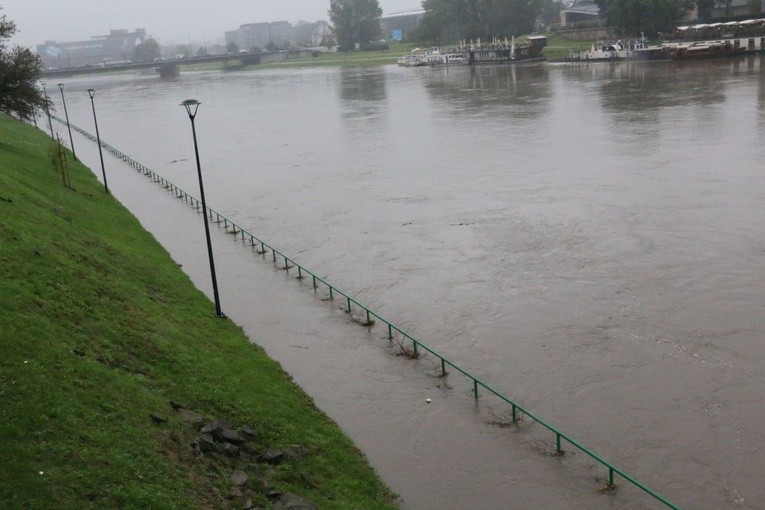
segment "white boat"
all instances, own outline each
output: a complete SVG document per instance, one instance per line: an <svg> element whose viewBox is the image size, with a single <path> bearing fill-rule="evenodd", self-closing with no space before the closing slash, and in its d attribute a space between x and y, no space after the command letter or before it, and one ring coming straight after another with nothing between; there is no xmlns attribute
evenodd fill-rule
<svg viewBox="0 0 765 510"><path fill-rule="evenodd" d="M413 67L431 65L440 59L440 50L436 47L428 49L414 48L409 55L406 55L398 59L398 65L405 67Z"/></svg>
<svg viewBox="0 0 765 510"><path fill-rule="evenodd" d="M442 63L446 65L462 65L468 63L468 59L464 53L448 53L443 55Z"/></svg>
<svg viewBox="0 0 765 510"><path fill-rule="evenodd" d="M420 59L417 55L413 55L409 54L411 55L406 55L399 58L397 62L399 66L404 67L414 67L418 66L425 65Z"/></svg>
<svg viewBox="0 0 765 510"><path fill-rule="evenodd" d="M648 48L647 43L643 40L628 41L624 42L620 40L615 42L602 42L594 43L589 50L583 51L578 55L574 55L574 60L602 61L605 60L616 60L635 59L640 57Z"/></svg>
<svg viewBox="0 0 765 510"><path fill-rule="evenodd" d="M440 48L436 47L432 47L428 49L414 48L410 54L400 57L397 62L399 66L406 67L430 66L445 65L459 65L467 63L466 54L457 52L441 53Z"/></svg>

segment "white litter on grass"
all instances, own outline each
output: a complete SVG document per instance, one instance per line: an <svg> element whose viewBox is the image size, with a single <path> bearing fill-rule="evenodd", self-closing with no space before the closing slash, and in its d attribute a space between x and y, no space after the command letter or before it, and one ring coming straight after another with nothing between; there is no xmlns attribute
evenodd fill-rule
<svg viewBox="0 0 765 510"><path fill-rule="evenodd" d="M39 471L39 475L44 475L44 472L43 471Z"/></svg>

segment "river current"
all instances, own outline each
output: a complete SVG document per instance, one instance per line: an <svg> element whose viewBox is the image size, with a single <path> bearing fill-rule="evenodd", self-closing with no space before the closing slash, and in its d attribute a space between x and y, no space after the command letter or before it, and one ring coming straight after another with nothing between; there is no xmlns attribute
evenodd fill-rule
<svg viewBox="0 0 765 510"><path fill-rule="evenodd" d="M615 63L469 68L329 68L187 73L172 83L150 76L86 76L64 81L71 122L94 132L87 88L95 88L101 138L197 196L198 192L189 119L178 103L192 97L202 102L196 122L208 204L327 279L683 508L765 508L765 149L765 67L760 57L700 62ZM617 491L600 493L609 472L574 449L555 457L555 437L528 419L511 428L509 406L487 395L474 402L471 381L456 373L440 379L434 358L406 359L380 326L366 329L350 321L335 302L273 266L220 230L212 230L223 311L271 354L358 445L409 509L662 508L652 498L617 477ZM157 237L201 289L211 294L201 217L182 202L108 155L106 169L113 194ZM76 135L76 154L100 176L96 145Z"/></svg>

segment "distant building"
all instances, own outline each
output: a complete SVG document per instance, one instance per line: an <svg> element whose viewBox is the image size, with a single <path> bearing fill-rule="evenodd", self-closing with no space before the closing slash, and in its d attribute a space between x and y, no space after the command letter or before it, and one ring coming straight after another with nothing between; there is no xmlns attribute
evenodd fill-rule
<svg viewBox="0 0 765 510"><path fill-rule="evenodd" d="M712 12L712 17L744 16L760 14L760 13L765 12L765 3L760 0L731 0L730 2L722 1L716 2L715 7Z"/></svg>
<svg viewBox="0 0 765 510"><path fill-rule="evenodd" d="M286 21L280 21L269 23L257 23L245 24L234 30L225 32L225 40L227 45L234 43L242 50L249 50L256 47L262 49L272 43L275 45L282 47L294 42L296 35L296 30L294 26Z"/></svg>
<svg viewBox="0 0 765 510"><path fill-rule="evenodd" d="M133 33L126 30L111 30L109 35L95 36L88 40L83 41L63 42L47 41L43 44L37 46L37 53L41 58L45 67L50 68L60 68L75 67L87 65L97 65L102 63L126 61L132 59L134 48L146 40L146 29L136 29Z"/></svg>
<svg viewBox="0 0 765 510"><path fill-rule="evenodd" d="M569 0L565 2L560 14L561 26L566 27L570 27L580 25L597 24L600 20L600 9L594 0L574 0L573 2Z"/></svg>
<svg viewBox="0 0 765 510"><path fill-rule="evenodd" d="M414 11L388 14L381 17L381 26L385 39L399 41L406 39L409 34L418 27L424 16L426 11L422 10Z"/></svg>

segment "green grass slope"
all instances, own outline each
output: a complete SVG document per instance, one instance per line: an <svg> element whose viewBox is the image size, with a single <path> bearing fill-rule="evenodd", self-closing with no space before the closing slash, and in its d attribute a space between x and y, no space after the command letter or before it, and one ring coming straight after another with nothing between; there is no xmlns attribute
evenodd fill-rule
<svg viewBox="0 0 765 510"><path fill-rule="evenodd" d="M230 470L242 469L251 477L246 490L256 507L269 507L278 492L299 494L323 508L373 509L395 508L394 499L351 442L258 346L252 345L237 325L214 316L211 303L197 290L164 250L113 197L106 195L90 171L78 164L71 165L72 189L67 189L49 161L50 139L35 129L0 114L0 470L0 509L206 508L235 507L241 503L231 497ZM253 428L256 451L299 443L307 448L306 458L268 466L255 455L233 459L217 453L202 453L192 446L199 435L168 403L175 400L200 414ZM150 414L166 419L166 424L151 421Z"/></svg>

